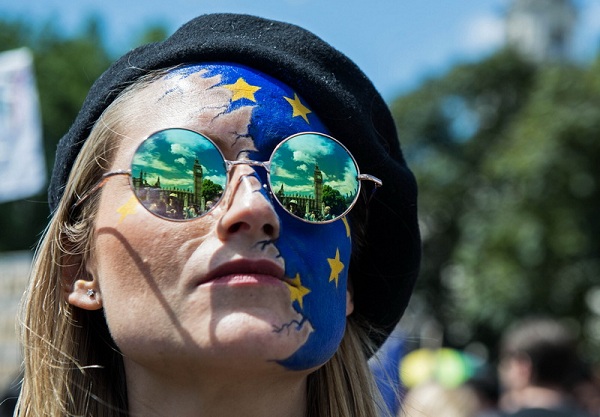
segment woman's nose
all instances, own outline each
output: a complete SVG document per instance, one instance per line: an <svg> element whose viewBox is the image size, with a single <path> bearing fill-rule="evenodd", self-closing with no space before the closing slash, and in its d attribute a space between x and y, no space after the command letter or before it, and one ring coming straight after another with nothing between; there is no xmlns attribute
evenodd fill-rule
<svg viewBox="0 0 600 417"><path fill-rule="evenodd" d="M279 219L263 188L262 182L254 169L248 166L238 166L233 168L227 192L226 210L217 227L219 238L225 240L233 236L243 234L258 240L268 239L273 240L279 238L280 228Z"/></svg>

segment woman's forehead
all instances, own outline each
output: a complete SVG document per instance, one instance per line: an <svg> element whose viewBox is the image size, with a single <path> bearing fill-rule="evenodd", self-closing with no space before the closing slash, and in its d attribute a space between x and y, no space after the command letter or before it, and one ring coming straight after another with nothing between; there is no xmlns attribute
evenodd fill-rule
<svg viewBox="0 0 600 417"><path fill-rule="evenodd" d="M125 123L123 136L125 146L115 162L119 167L130 160L134 151L143 140L154 132L170 128L186 128L199 132L213 140L228 159L236 159L244 155L257 160L268 160L272 151L283 139L300 132L328 132L305 98L300 96L289 86L264 73L242 65L223 63L187 65L170 70L167 74L151 82L135 92L131 99L126 101L122 107L125 117L121 118Z"/></svg>
<svg viewBox="0 0 600 417"><path fill-rule="evenodd" d="M266 159L271 151L281 140L295 133L310 131L327 133L326 128L318 117L311 109L307 100L299 95L289 86L264 73L242 65L225 63L213 63L209 64L193 64L171 70L164 78L166 85L160 100L170 102L176 107L185 106L188 120L192 127L217 140L233 141L236 147L261 154Z"/></svg>

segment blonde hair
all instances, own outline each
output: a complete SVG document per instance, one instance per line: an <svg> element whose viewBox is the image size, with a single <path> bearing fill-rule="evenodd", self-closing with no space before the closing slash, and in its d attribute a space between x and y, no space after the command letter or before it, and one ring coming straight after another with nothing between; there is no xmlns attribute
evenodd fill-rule
<svg viewBox="0 0 600 417"><path fill-rule="evenodd" d="M319 369L309 376L308 383L308 417L334 416L355 417L384 417L391 415L385 405L368 366L367 357L373 353L373 348L364 329L351 315L347 322L346 331L339 348L331 359Z"/></svg>
<svg viewBox="0 0 600 417"><path fill-rule="evenodd" d="M73 306L66 301L65 290L70 286L65 271L74 268L83 273L94 241L93 233L99 192L92 196L74 210L73 205L82 194L96 185L108 168L119 143L117 135L124 123L132 123L131 114L125 116L127 108L135 108L130 102L141 90L169 70L162 70L143 77L124 90L106 110L95 126L79 154L73 167L62 198L45 232L36 253L29 285L21 307L21 335L24 352L24 378L16 415L23 417L65 416L123 417L128 415L127 392L122 355L112 339L102 311L87 311ZM357 416L372 417L381 416L383 408L378 406L380 396L367 365L366 333L349 317L345 334L339 348L330 361L308 377L307 406L309 416Z"/></svg>

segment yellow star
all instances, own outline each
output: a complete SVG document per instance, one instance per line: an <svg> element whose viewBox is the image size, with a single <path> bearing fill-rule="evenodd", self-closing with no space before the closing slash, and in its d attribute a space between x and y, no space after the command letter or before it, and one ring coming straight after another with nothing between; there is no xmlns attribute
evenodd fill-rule
<svg viewBox="0 0 600 417"><path fill-rule="evenodd" d="M308 124L309 122L307 115L308 114L313 112L303 105L300 100L296 93L294 93L294 99L289 98L284 96L284 99L292 106L293 112L292 117L301 116Z"/></svg>
<svg viewBox="0 0 600 417"><path fill-rule="evenodd" d="M287 281L288 286L290 290L291 301L298 301L301 309L303 309L303 297L312 291L302 285L299 273L297 273L296 277Z"/></svg>
<svg viewBox="0 0 600 417"><path fill-rule="evenodd" d="M336 253L335 258L328 258L327 260L330 266L331 270L330 278L329 279L329 283L335 279L336 289L338 285L339 275L341 273L345 266L340 260L340 256L339 249L336 249Z"/></svg>
<svg viewBox="0 0 600 417"><path fill-rule="evenodd" d="M256 102L254 95L261 87L251 85L247 83L244 79L240 77L234 84L223 85L223 87L228 89L233 92L232 102L245 98L250 100Z"/></svg>
<svg viewBox="0 0 600 417"><path fill-rule="evenodd" d="M138 201L136 197L132 196L127 203L117 209L117 212L121 214L121 216L119 220L119 223L123 221L127 215L135 213L137 209L138 205Z"/></svg>
<svg viewBox="0 0 600 417"><path fill-rule="evenodd" d="M343 218L342 216L342 220L345 226L346 230L346 234L349 239L350 237L350 227L346 217L345 215Z"/></svg>

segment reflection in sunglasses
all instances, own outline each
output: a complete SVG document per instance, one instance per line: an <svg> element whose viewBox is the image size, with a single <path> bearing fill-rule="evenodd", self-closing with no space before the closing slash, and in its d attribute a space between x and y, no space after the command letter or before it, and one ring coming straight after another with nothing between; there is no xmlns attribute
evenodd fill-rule
<svg viewBox="0 0 600 417"><path fill-rule="evenodd" d="M150 212L165 219L180 220L192 219L204 215L217 205L227 186L228 173L233 165L261 166L267 170L270 189L275 200L290 214L304 221L315 223L328 223L346 214L356 202L360 191L361 179L375 182L376 187L381 186L381 181L372 176L359 173L357 164L348 150L334 138L320 133L300 133L286 138L274 150L268 162L246 160L228 161L214 143L202 134L187 129L171 128L154 133L141 143L134 155L131 165L131 171L119 171L105 174L105 177L123 174L131 175L131 186L140 203ZM77 201L76 206L88 197L89 193ZM101 183L90 192L101 188Z"/></svg>
<svg viewBox="0 0 600 417"><path fill-rule="evenodd" d="M227 180L227 172L223 156L214 143L196 132L182 129L168 129L152 135L139 146L133 158L131 169L132 177L132 186L140 202L151 212L162 217L179 220L195 218L208 212L220 199L223 194Z"/></svg>

